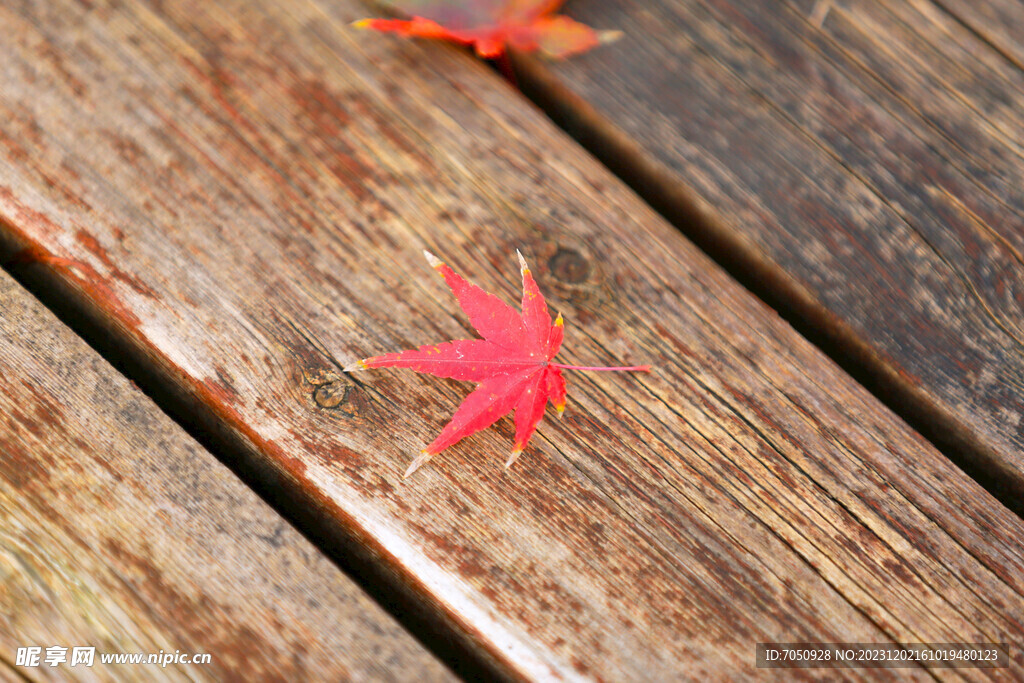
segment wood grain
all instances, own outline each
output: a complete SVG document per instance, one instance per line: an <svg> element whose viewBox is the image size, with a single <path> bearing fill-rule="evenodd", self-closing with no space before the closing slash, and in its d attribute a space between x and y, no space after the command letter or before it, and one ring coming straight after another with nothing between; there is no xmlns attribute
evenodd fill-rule
<svg viewBox="0 0 1024 683"><path fill-rule="evenodd" d="M0 649L6 669L0 667L0 678L23 676L30 680L174 681L185 680L449 680L447 670L326 558L185 433L5 273L0 273L0 520ZM98 653L160 653L209 653L210 664L102 665ZM14 667L16 648L66 646L68 662L56 667ZM69 666L72 646L93 646L98 650L92 667Z"/></svg>
<svg viewBox="0 0 1024 683"><path fill-rule="evenodd" d="M710 250L846 358L869 378L900 412L946 447L1020 513L1024 511L1024 221L1024 153L1019 132L1024 124L1024 73L929 0L911 2L798 0L769 4L718 0L636 3L614 0L573 5L574 15L590 25L621 28L631 39L554 66L524 59L524 81L572 127L665 212L690 223ZM1003 3L1004 9L1024 21L1020 3ZM970 3L980 12L996 3Z"/></svg>
<svg viewBox="0 0 1024 683"><path fill-rule="evenodd" d="M753 678L754 643L773 640L876 641L1021 640L1024 582L1023 524L740 287L484 66L452 47L402 41L346 28L368 10L350 2L48 3L0 9L10 39L0 44L0 214L7 246L42 262L26 266L153 370L203 429L234 435L239 457L335 530L325 541L378 562L395 586L438 616L451 632L510 678L644 680ZM513 435L508 420L455 446L404 483L400 474L467 392L464 385L402 372L341 373L347 362L375 353L472 334L449 294L419 254L425 246L486 288L512 300L519 294L515 247L526 254L551 305L567 316L563 363L651 363L657 370L644 376L573 375L565 420L543 422L530 449L508 473L501 469ZM1024 653L1014 651L1013 673L1020 674ZM909 670L911 679L944 674Z"/></svg>
<svg viewBox="0 0 1024 683"><path fill-rule="evenodd" d="M1024 70L1024 12L1019 3L1009 0L980 0L976 1L956 0L936 0L935 5L977 36L981 40L988 43L993 49L1019 69Z"/></svg>

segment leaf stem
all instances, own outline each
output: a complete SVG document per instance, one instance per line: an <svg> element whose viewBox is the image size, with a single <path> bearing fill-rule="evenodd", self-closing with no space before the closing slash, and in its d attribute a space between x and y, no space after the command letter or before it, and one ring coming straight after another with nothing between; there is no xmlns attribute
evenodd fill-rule
<svg viewBox="0 0 1024 683"><path fill-rule="evenodd" d="M600 367L592 366L579 366L550 363L549 367L561 369L588 371L629 371L648 372L652 369L650 365L632 366L622 366L614 367L604 366Z"/></svg>

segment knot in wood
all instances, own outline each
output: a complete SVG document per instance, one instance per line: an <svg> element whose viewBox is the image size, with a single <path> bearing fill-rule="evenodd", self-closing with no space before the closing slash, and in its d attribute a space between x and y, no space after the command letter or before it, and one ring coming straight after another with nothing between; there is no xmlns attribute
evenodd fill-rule
<svg viewBox="0 0 1024 683"><path fill-rule="evenodd" d="M554 277L563 282L570 284L580 284L587 281L591 273L591 264L585 256L574 249L559 246L557 250L548 262L549 270Z"/></svg>
<svg viewBox="0 0 1024 683"><path fill-rule="evenodd" d="M333 381L317 386L313 393L314 402L321 408L331 410L336 409L342 404L348 401L352 385L339 381Z"/></svg>

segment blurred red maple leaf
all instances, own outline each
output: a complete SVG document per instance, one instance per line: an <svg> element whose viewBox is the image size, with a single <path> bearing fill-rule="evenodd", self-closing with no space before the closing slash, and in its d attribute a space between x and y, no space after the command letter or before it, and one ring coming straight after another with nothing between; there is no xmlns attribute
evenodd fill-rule
<svg viewBox="0 0 1024 683"><path fill-rule="evenodd" d="M358 27L410 36L444 39L473 46L479 56L486 58L499 58L510 48L528 52L540 51L550 56L560 58L588 50L602 43L611 42L622 35L617 31L599 31L554 12L565 0L391 0L380 3L409 16L411 20L383 19L366 19L353 23Z"/></svg>
<svg viewBox="0 0 1024 683"><path fill-rule="evenodd" d="M403 475L408 476L435 455L465 437L489 426L515 409L515 446L505 466L510 467L525 448L540 421L550 399L560 416L564 410L567 391L562 369L601 371L650 371L650 365L622 367L588 367L551 363L563 340L563 320L560 314L552 325L546 303L523 257L519 252L523 285L521 312L466 280L428 252L424 253L429 262L444 278L482 339L463 339L367 358L345 368L346 372L367 368L404 367L423 373L477 383L478 387L465 399L436 439L420 453Z"/></svg>

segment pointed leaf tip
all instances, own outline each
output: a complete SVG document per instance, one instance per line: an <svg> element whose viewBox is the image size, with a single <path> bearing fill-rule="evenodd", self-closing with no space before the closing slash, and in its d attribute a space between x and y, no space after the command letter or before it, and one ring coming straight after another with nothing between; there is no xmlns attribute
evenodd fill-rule
<svg viewBox="0 0 1024 683"><path fill-rule="evenodd" d="M607 44L615 42L622 38L625 34L619 30L604 30L598 32L598 41L602 44Z"/></svg>
<svg viewBox="0 0 1024 683"><path fill-rule="evenodd" d="M403 479L407 478L420 468L424 464L433 457L433 453L428 452L427 450L423 450L412 462L403 475Z"/></svg>
<svg viewBox="0 0 1024 683"><path fill-rule="evenodd" d="M364 360L359 360L343 368L343 372L352 372L366 368Z"/></svg>
<svg viewBox="0 0 1024 683"><path fill-rule="evenodd" d="M521 454L523 452L522 449L517 449L512 451L509 458L506 462L504 466L505 470L509 468L514 464Z"/></svg>
<svg viewBox="0 0 1024 683"><path fill-rule="evenodd" d="M430 266L436 269L444 265L443 262L430 252L424 249L423 253Z"/></svg>
<svg viewBox="0 0 1024 683"><path fill-rule="evenodd" d="M529 270L528 266L524 258L519 249L517 248L516 253L520 262L521 270L524 273Z"/></svg>
<svg viewBox="0 0 1024 683"><path fill-rule="evenodd" d="M361 29L365 29L369 28L373 20L368 18L352 22L350 25L355 28Z"/></svg>

